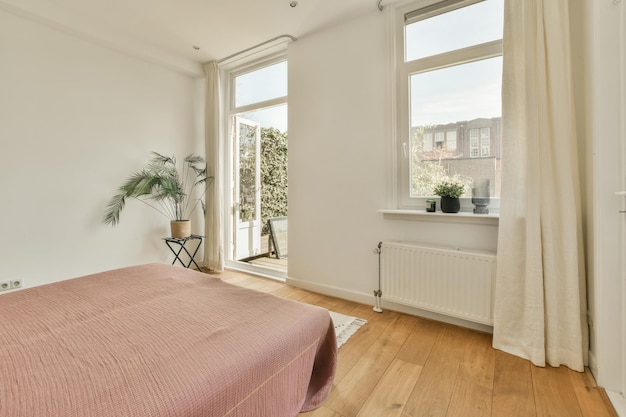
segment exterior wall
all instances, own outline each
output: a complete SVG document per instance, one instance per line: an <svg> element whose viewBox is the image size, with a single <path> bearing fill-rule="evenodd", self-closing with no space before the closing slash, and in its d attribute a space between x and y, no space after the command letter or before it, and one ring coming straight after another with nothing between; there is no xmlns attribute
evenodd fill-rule
<svg viewBox="0 0 626 417"><path fill-rule="evenodd" d="M479 158L445 159L440 162L450 175L457 174L466 177L476 179L488 179L490 182L490 195L495 197L500 195L500 189L499 185L500 181L500 159L493 157Z"/></svg>
<svg viewBox="0 0 626 417"><path fill-rule="evenodd" d="M418 128L414 128L412 136L416 144L424 149L434 149L430 151L425 150L419 154L422 159L441 164L450 176L457 174L463 177L474 179L490 179L490 196L500 197L501 155L501 117L492 119L478 119L435 126L427 128L422 131ZM489 129L489 156L482 155L480 129ZM471 132L475 128L478 132L478 156L472 156L471 141ZM446 133L446 141L440 150L433 139L437 133ZM451 149L447 140L447 134L450 130L456 132L456 149ZM432 144L425 143L432 139Z"/></svg>

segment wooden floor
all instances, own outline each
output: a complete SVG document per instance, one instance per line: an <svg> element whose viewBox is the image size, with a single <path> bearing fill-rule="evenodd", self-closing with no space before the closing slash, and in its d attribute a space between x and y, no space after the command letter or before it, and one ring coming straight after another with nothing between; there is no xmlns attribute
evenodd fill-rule
<svg viewBox="0 0 626 417"><path fill-rule="evenodd" d="M300 414L301 417L476 417L617 417L604 391L596 386L590 372L578 373L565 368L538 368L527 361L493 349L490 335L454 326L389 311L380 314L373 312L371 307L290 287L280 282L254 277L240 272L226 271L216 275L230 283L324 307L337 312L369 320L339 351L339 362L336 377L330 397L322 407L314 411Z"/></svg>

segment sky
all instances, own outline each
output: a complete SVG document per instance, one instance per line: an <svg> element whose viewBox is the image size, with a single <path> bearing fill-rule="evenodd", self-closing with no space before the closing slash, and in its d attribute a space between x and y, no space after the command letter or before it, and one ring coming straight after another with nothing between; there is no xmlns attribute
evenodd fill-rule
<svg viewBox="0 0 626 417"><path fill-rule="evenodd" d="M457 66L418 74L411 76L411 126L419 126L433 124L443 124L474 119L482 117L489 118L501 116L501 86L502 56Z"/></svg>
<svg viewBox="0 0 626 417"><path fill-rule="evenodd" d="M288 95L287 89L288 84L287 79L287 61L283 61L276 64L248 73L236 77L235 84L235 106L238 107L260 102ZM278 129L282 132L287 132L287 104L252 112L248 112L242 115L246 119L254 121L258 123L263 127L273 127Z"/></svg>

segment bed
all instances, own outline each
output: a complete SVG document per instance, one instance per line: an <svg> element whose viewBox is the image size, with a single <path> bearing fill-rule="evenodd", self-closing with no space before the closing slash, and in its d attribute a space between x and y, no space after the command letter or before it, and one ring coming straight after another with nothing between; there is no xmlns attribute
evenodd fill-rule
<svg viewBox="0 0 626 417"><path fill-rule="evenodd" d="M205 417L294 417L300 412L318 408L329 395L335 373L337 350L333 325L327 310L228 284L213 276L171 265L151 264L114 270L14 292L0 296L0 417Z"/></svg>

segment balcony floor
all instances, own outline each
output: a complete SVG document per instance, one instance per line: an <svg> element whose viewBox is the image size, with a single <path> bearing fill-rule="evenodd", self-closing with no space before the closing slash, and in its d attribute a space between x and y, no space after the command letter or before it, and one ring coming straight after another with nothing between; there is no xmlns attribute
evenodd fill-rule
<svg viewBox="0 0 626 417"><path fill-rule="evenodd" d="M259 266L280 271L287 272L288 262L288 258L279 259L272 257L268 256L260 257L246 261L249 263Z"/></svg>

